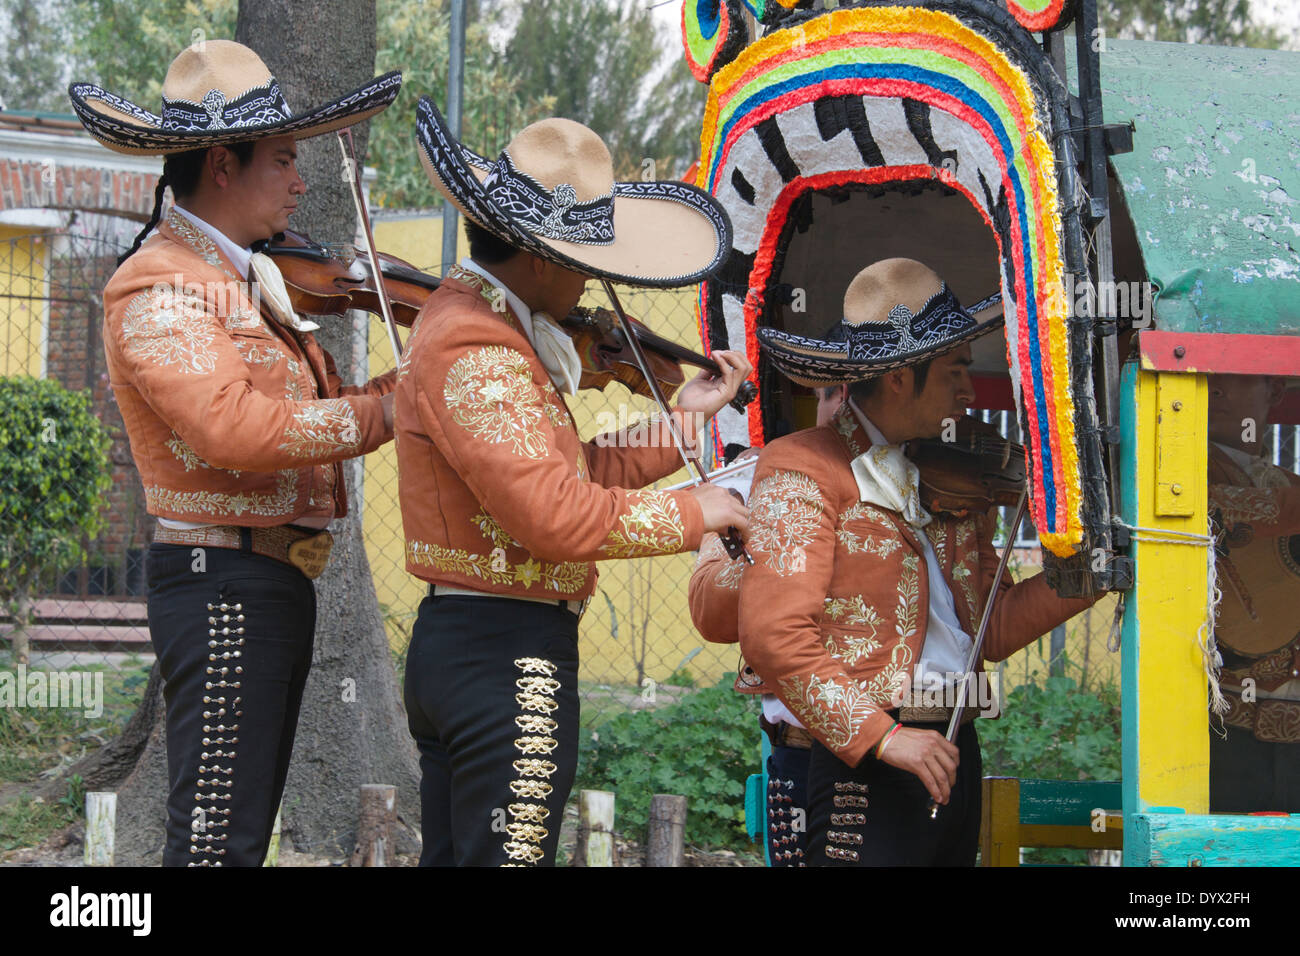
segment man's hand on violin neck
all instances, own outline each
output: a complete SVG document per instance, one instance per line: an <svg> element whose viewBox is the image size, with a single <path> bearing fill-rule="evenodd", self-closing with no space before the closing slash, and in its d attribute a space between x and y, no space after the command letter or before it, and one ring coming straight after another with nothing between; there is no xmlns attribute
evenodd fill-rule
<svg viewBox="0 0 1300 956"><path fill-rule="evenodd" d="M749 509L724 487L711 484L703 484L689 490L699 504L703 515L704 530L722 533L733 527L742 533L747 529Z"/></svg>
<svg viewBox="0 0 1300 956"><path fill-rule="evenodd" d="M752 367L743 353L736 351L715 351L710 356L723 369L723 376L718 376L708 371L703 371L683 386L677 395L677 404L683 411L696 413L704 419L710 418L735 397L740 387L752 371Z"/></svg>
<svg viewBox="0 0 1300 956"><path fill-rule="evenodd" d="M903 727L895 733L879 759L886 763L912 773L918 777L936 802L944 806L948 803L952 787L955 783L959 757L959 749L937 731Z"/></svg>

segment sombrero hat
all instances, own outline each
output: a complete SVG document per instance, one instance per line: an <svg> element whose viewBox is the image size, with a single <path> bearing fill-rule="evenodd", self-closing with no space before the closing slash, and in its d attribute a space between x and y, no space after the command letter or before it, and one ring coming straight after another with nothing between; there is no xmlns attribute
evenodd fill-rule
<svg viewBox="0 0 1300 956"><path fill-rule="evenodd" d="M825 387L874 377L893 369L905 367L950 350L1000 327L1003 323L1000 295L985 299L969 312L963 308L937 273L917 260L895 258L880 260L856 274L844 297L843 319L837 334L825 339L815 339L763 326L755 330L760 344L778 370L794 382L810 387Z"/></svg>
<svg viewBox="0 0 1300 956"><path fill-rule="evenodd" d="M466 217L513 246L584 274L638 286L677 287L701 281L719 268L731 245L731 224L721 205L703 190L678 181L616 182L609 151L596 133L577 122L555 117L530 125L515 136L493 162L456 141L430 98L421 97L417 106L417 136L425 169L436 188Z"/></svg>
<svg viewBox="0 0 1300 956"><path fill-rule="evenodd" d="M299 139L324 134L359 122L389 106L400 90L401 74L389 72L326 104L295 115L283 97L278 82L255 52L240 43L223 40L208 40L185 49L172 61L163 83L161 116L92 84L75 82L68 88L73 107L84 127L108 148L121 153L159 155L272 136L291 135Z"/></svg>

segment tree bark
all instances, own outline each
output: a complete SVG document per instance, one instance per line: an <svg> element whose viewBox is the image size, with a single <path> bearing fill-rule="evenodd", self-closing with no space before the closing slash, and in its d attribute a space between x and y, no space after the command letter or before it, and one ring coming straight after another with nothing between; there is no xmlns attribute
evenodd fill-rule
<svg viewBox="0 0 1300 956"><path fill-rule="evenodd" d="M397 852L411 852L418 846L418 761L409 732L361 533L358 462L344 466L350 513L330 526L336 542L329 566L316 583L318 610L313 668L304 695L294 753L283 802L283 834L298 852L349 856L354 845L361 784L392 784L398 786L398 821L393 833ZM374 76L376 41L375 3L350 0L260 0L240 5L235 38L255 50L268 65L293 109L303 110L361 85ZM298 168L309 187L292 225L320 242L351 247L356 231L355 207L345 179L337 136L331 134L300 142ZM359 382L367 378L365 334L355 335L351 318L323 320L317 339L331 353L345 381ZM352 127L359 161L364 162L369 123ZM370 487L370 495L394 496L397 489Z"/></svg>

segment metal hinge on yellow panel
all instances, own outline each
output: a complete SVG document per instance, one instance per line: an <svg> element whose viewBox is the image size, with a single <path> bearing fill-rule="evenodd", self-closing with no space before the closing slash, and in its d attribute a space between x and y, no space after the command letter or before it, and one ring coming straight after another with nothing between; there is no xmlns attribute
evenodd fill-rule
<svg viewBox="0 0 1300 956"><path fill-rule="evenodd" d="M1194 514L1198 496L1198 485L1205 482L1203 423L1196 420L1201 409L1197 399L1198 375L1161 372L1158 376L1155 472L1156 483L1155 512L1157 516L1190 516Z"/></svg>

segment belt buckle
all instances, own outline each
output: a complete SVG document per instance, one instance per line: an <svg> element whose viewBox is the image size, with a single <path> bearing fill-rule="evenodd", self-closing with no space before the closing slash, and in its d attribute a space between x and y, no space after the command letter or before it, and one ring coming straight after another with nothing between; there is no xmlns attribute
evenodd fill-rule
<svg viewBox="0 0 1300 956"><path fill-rule="evenodd" d="M290 545L287 552L289 562L296 567L309 579L315 579L323 572L331 553L333 542L332 534L327 530L323 530L317 534L298 540Z"/></svg>

